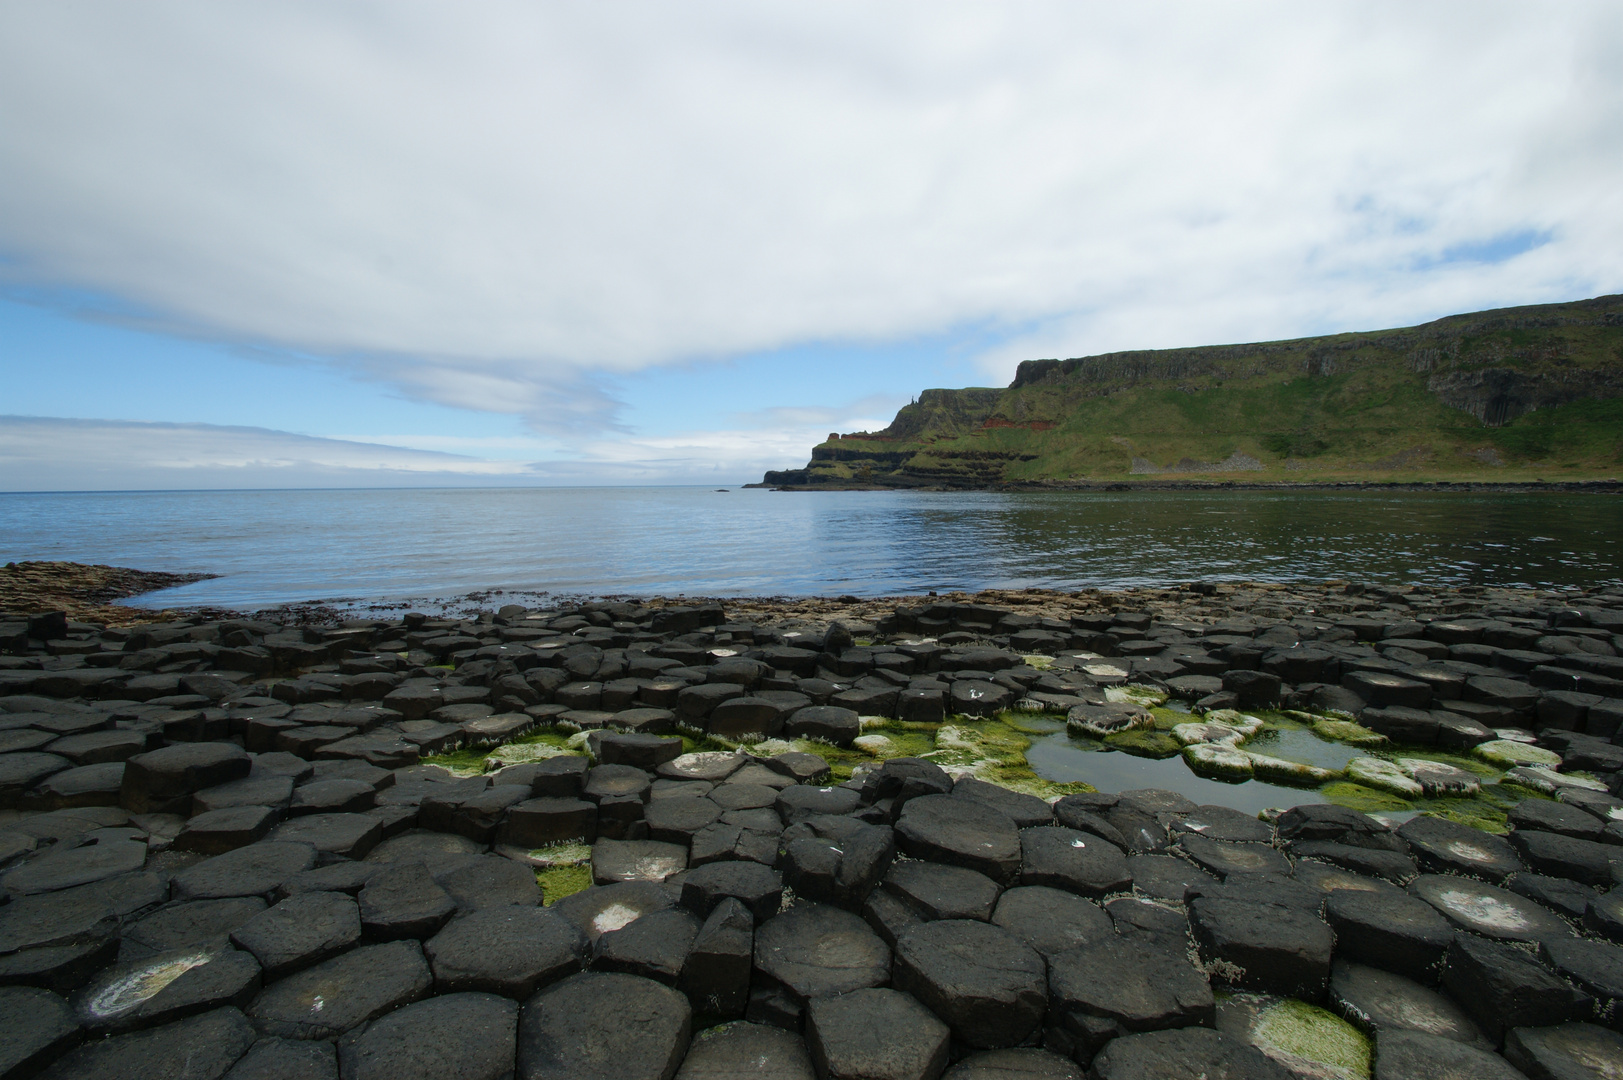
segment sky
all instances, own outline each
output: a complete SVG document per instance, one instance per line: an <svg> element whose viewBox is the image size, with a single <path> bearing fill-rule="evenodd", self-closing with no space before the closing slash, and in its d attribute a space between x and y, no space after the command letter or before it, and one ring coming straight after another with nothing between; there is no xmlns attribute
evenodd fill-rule
<svg viewBox="0 0 1623 1080"><path fill-rule="evenodd" d="M925 387L1007 384L1020 360L1377 329L1487 308L1623 292L1623 4L1600 2L1048 3L554 3L292 0L278 3L54 0L0 4L0 490L528 484L736 484L803 463L829 431L877 430Z"/></svg>

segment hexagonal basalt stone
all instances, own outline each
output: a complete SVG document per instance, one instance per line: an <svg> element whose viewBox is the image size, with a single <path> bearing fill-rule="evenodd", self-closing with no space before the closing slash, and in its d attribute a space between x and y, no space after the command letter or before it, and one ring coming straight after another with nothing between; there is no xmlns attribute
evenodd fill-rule
<svg viewBox="0 0 1623 1080"><path fill-rule="evenodd" d="M1173 1031L1159 1031L1130 1035L1112 1041L1095 1058L1089 1075L1099 1080L1291 1080L1291 1074L1253 1047L1223 1033L1203 1028L1186 1028Z"/></svg>
<svg viewBox="0 0 1623 1080"><path fill-rule="evenodd" d="M246 805L224 808L199 814L188 821L171 845L175 850L196 852L207 855L217 855L246 846L264 838L280 818L280 812L270 807Z"/></svg>
<svg viewBox="0 0 1623 1080"><path fill-rule="evenodd" d="M823 905L796 906L758 926L755 937L755 968L784 986L799 1001L884 985L889 980L891 956L889 947L859 917L841 909Z"/></svg>
<svg viewBox="0 0 1623 1080"><path fill-rule="evenodd" d="M1454 932L1446 920L1433 907L1418 898L1400 894L1341 889L1331 893L1326 904L1326 918L1336 935L1337 956L1423 981L1434 980Z"/></svg>
<svg viewBox="0 0 1623 1080"><path fill-rule="evenodd" d="M1083 1060L1109 1040L1125 1033L1212 1024L1215 1020L1215 999L1205 975L1178 951L1134 938L1120 938L1066 951L1050 958L1048 1027L1058 1043L1075 1048L1075 1056Z"/></svg>
<svg viewBox="0 0 1623 1080"><path fill-rule="evenodd" d="M815 1080L815 1071L805 1042L799 1035L773 1026L738 1021L714 1027L695 1036L675 1080L738 1080L749 1076L769 1077L773 1080Z"/></svg>
<svg viewBox="0 0 1623 1080"><path fill-rule="evenodd" d="M1333 965L1330 987L1331 1006L1371 1036L1390 1030L1416 1030L1486 1049L1492 1049L1475 1023L1460 1007L1444 995L1403 976L1337 958Z"/></svg>
<svg viewBox="0 0 1623 1080"><path fill-rule="evenodd" d="M1527 1080L1526 1076L1498 1055L1477 1047L1420 1031L1392 1029L1380 1033L1376 1040L1374 1080Z"/></svg>
<svg viewBox="0 0 1623 1080"><path fill-rule="evenodd" d="M351 1032L339 1039L338 1050L344 1080L425 1080L453 1076L460 1080L505 1080L513 1075L519 1005L505 998L483 993L452 993L405 1006L369 1025L364 1031Z"/></svg>
<svg viewBox="0 0 1623 1080"><path fill-rule="evenodd" d="M592 846L592 866L594 883L601 885L629 881L662 881L684 870L687 864L687 850L681 846L654 841L600 840Z"/></svg>
<svg viewBox="0 0 1623 1080"><path fill-rule="evenodd" d="M353 813L325 813L307 815L284 822L275 828L269 838L274 841L308 843L318 851L357 859L364 858L382 839L382 824L380 820L369 815Z"/></svg>
<svg viewBox="0 0 1623 1080"><path fill-rule="evenodd" d="M516 1080L669 1080L688 1050L692 1012L684 995L651 980L623 974L590 972L575 975L536 994L522 1005L518 1027Z"/></svg>
<svg viewBox="0 0 1623 1080"><path fill-rule="evenodd" d="M861 989L812 1001L807 1008L806 1030L808 1043L820 1077L839 1080L934 1080L948 1063L949 1028L910 995L889 989Z"/></svg>
<svg viewBox="0 0 1623 1080"><path fill-rule="evenodd" d="M371 879L358 895L360 914L364 932L371 940L392 940L404 938L427 938L438 932L456 909L455 902L435 881L425 866L420 863L399 863L391 866Z"/></svg>
<svg viewBox="0 0 1623 1080"><path fill-rule="evenodd" d="M30 987L2 987L0 991L0 1076L26 1076L62 1054L82 1037L80 1024L66 1000L47 990Z"/></svg>
<svg viewBox="0 0 1623 1080"><path fill-rule="evenodd" d="M436 988L441 992L480 991L522 1000L546 986L583 969L591 944L578 928L552 910L531 906L484 907L450 923L423 946L434 974Z"/></svg>
<svg viewBox="0 0 1623 1080"><path fill-rule="evenodd" d="M892 976L894 987L911 994L949 1024L956 1039L966 1045L983 1049L1018 1046L1040 1025L1046 1006L1046 967L1043 958L1028 945L1001 928L973 920L945 920L926 923L903 934L897 943Z"/></svg>
<svg viewBox="0 0 1623 1080"><path fill-rule="evenodd" d="M83 1044L58 1060L40 1076L49 1080L220 1080L254 1042L254 1031L238 1009L229 1006L147 1030Z"/></svg>
<svg viewBox="0 0 1623 1080"><path fill-rule="evenodd" d="M98 881L139 870L145 865L148 845L139 841L109 837L97 843L51 850L0 876L0 887L14 896L55 891Z"/></svg>
<svg viewBox="0 0 1623 1080"><path fill-rule="evenodd" d="M259 1039L228 1073L225 1080L338 1080L338 1066L334 1044L324 1042L276 1038Z"/></svg>
<svg viewBox="0 0 1623 1080"><path fill-rule="evenodd" d="M432 986L432 976L417 941L398 941L360 947L290 976L261 991L246 1011L258 1029L266 1034L305 1039L332 1039L395 1008L424 997Z"/></svg>
<svg viewBox="0 0 1623 1080"><path fill-rule="evenodd" d="M960 866L982 873L1000 884L1010 884L1020 870L1021 850L1020 834L1013 820L999 810L977 800L946 795L928 795L908 800L896 827L897 846L900 850L914 857Z"/></svg>
<svg viewBox="0 0 1623 1080"><path fill-rule="evenodd" d="M1513 848L1504 839L1473 828L1440 818L1420 816L1412 819L1397 830L1398 835L1409 844L1411 851L1422 867L1434 873L1455 873L1478 877L1491 882L1502 882L1511 874L1524 869Z"/></svg>
<svg viewBox="0 0 1623 1080"><path fill-rule="evenodd" d="M128 759L122 779L120 804L135 813L166 811L175 800L189 796L194 792L248 776L252 763L243 748L229 743L189 743L175 745L133 756Z"/></svg>
<svg viewBox="0 0 1623 1080"><path fill-rule="evenodd" d="M180 900L256 896L267 896L285 880L316 865L316 851L307 844L262 841L215 857L186 868L175 875L172 886L175 898Z"/></svg>
<svg viewBox="0 0 1623 1080"><path fill-rule="evenodd" d="M1564 921L1542 906L1504 889L1449 875L1424 875L1409 885L1410 893L1432 906L1442 916L1459 928L1500 940L1529 942L1572 936L1572 931Z"/></svg>
<svg viewBox="0 0 1623 1080"><path fill-rule="evenodd" d="M340 892L308 892L292 896L247 921L232 932L231 939L239 947L253 954L263 967L266 981L273 981L342 952L359 942L362 930L358 906L353 898Z"/></svg>
<svg viewBox="0 0 1623 1080"><path fill-rule="evenodd" d="M1224 962L1229 973L1225 980L1240 988L1315 1001L1323 999L1328 980L1334 936L1329 926L1308 912L1252 900L1203 897L1191 903L1191 922L1201 955L1207 963Z"/></svg>
<svg viewBox="0 0 1623 1080"><path fill-rule="evenodd" d="M75 1010L85 1027L103 1031L115 1031L164 1023L223 1005L242 1006L260 989L260 967L251 955L230 948L206 947L176 950L111 967L98 974L75 997Z"/></svg>
<svg viewBox="0 0 1623 1080"><path fill-rule="evenodd" d="M998 900L991 917L992 923L1003 928L1031 946L1046 958L1051 958L1069 949L1113 940L1115 932L1111 920L1095 903L1065 891L1042 886L1023 886L1005 891Z"/></svg>
<svg viewBox="0 0 1623 1080"><path fill-rule="evenodd" d="M984 874L958 867L915 860L894 863L883 881L883 888L905 901L925 920L964 919L989 920L1001 890L999 886Z"/></svg>
<svg viewBox="0 0 1623 1080"><path fill-rule="evenodd" d="M1442 979L1443 988L1476 1020L1491 1041L1499 1044L1508 1028L1555 1025L1579 1018L1587 1009L1588 1003L1584 996L1536 962L1530 955L1513 946L1460 933L1450 947Z"/></svg>
<svg viewBox="0 0 1623 1080"><path fill-rule="evenodd" d="M1623 1075L1623 1037L1616 1032L1589 1023L1570 1023L1549 1027L1536 1028L1522 1027L1511 1030L1507 1036L1504 1057L1530 1077L1553 1077L1557 1078Z"/></svg>
<svg viewBox="0 0 1623 1080"><path fill-rule="evenodd" d="M602 935L595 944L593 970L614 971L650 978L667 985L676 985L693 943L702 925L701 920L690 912L679 908L649 913L618 930Z"/></svg>
<svg viewBox="0 0 1623 1080"><path fill-rule="evenodd" d="M1290 873L1290 863L1281 853L1266 844L1225 842L1198 835L1185 834L1178 839L1178 846L1203 868L1221 877L1237 874L1269 873L1284 876Z"/></svg>
<svg viewBox="0 0 1623 1080"><path fill-rule="evenodd" d="M583 890L556 902L547 909L566 919L584 933L589 941L595 943L601 935L621 928L647 913L675 907L675 899L670 890L650 882L624 882Z"/></svg>
<svg viewBox="0 0 1623 1080"><path fill-rule="evenodd" d="M450 895L460 911L464 912L486 907L499 907L513 905L539 905L544 897L531 868L513 860L493 855L474 855L451 861L446 866L433 868L435 882Z"/></svg>
<svg viewBox="0 0 1623 1080"><path fill-rule="evenodd" d="M1084 1073L1076 1063L1049 1051L1030 1048L985 1051L972 1054L949 1069L943 1076L943 1080L1082 1080Z"/></svg>
<svg viewBox="0 0 1623 1080"><path fill-rule="evenodd" d="M1020 884L1053 887L1096 898L1132 887L1126 856L1119 848L1090 834L1059 826L1041 826L1020 830L1021 856Z"/></svg>
<svg viewBox="0 0 1623 1080"><path fill-rule="evenodd" d="M782 901L783 887L780 875L765 866L751 861L727 861L710 863L690 871L683 877L681 904L702 918L708 917L718 904L728 897L736 898L745 905L757 922L764 922L777 914Z"/></svg>

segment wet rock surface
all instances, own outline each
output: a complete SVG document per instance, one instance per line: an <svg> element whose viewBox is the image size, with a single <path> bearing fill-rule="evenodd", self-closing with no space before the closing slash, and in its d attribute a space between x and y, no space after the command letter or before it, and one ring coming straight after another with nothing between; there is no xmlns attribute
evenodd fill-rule
<svg viewBox="0 0 1623 1080"><path fill-rule="evenodd" d="M898 608L859 628L731 622L719 606L604 604L542 614L515 607L472 619L361 619L330 627L194 618L127 628L27 619L0 646L0 1074L61 1076L470 1077L1273 1077L1304 1067L1217 1029L1216 991L1318 1003L1370 1037L1374 1077L1561 1076L1617 1071L1623 981L1622 805L1620 597L1473 596L1423 591L1320 592L1313 616L1242 609L1205 592L1161 593L1153 613L1094 607L1063 618L959 600ZM1284 707L1361 743L1359 776L1434 800L1420 816L1313 803L1259 816L1161 791L1010 790L979 764L885 749L911 722L951 727L1010 706L1108 739L1171 738L1130 691L1195 703L1177 741L1215 749L1185 759L1300 783L1294 763L1260 752L1244 708ZM1471 816L1469 796L1502 775L1495 798L1518 792L1500 820Z"/></svg>

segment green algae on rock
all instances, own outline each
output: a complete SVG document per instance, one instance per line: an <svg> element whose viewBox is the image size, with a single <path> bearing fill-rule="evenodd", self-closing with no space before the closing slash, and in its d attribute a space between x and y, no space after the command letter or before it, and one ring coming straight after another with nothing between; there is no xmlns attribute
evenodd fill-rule
<svg viewBox="0 0 1623 1080"><path fill-rule="evenodd" d="M1250 1044L1295 1076L1304 1080L1368 1080L1371 1068L1371 1046L1365 1035L1345 1019L1299 1000L1255 994L1232 994L1218 998L1217 1030Z"/></svg>

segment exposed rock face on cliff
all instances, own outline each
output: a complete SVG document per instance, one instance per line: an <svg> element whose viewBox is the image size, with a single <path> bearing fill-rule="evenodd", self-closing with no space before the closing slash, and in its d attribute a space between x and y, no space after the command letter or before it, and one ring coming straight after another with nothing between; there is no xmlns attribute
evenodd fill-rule
<svg viewBox="0 0 1623 1080"><path fill-rule="evenodd" d="M1623 460L1623 295L1568 303L1515 308L1448 317L1418 327L1274 342L1118 353L1023 362L1009 388L927 389L882 432L839 435L814 448L807 468L766 473L765 484L786 487L985 487L1056 484L1168 472L1192 474L1246 472L1253 479L1343 479L1385 476L1511 479L1550 474L1567 478L1614 475Z"/></svg>

